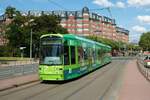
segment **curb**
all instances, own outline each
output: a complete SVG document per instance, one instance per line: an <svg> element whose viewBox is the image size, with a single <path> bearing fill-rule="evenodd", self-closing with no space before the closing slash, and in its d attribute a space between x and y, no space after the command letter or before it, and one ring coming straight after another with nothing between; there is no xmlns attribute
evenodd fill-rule
<svg viewBox="0 0 150 100"><path fill-rule="evenodd" d="M6 90L17 87L28 84L39 81L39 79L38 74L31 74L29 75L28 75L16 77L9 79L0 80L0 85L1 83L0 88L0 92Z"/></svg>

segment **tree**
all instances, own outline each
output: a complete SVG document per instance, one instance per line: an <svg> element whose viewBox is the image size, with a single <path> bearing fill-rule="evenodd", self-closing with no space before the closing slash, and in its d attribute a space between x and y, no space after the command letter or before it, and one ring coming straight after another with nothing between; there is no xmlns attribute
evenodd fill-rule
<svg viewBox="0 0 150 100"><path fill-rule="evenodd" d="M140 38L139 44L140 46L141 48L142 46L143 50L149 50L150 52L150 32L146 32L145 34L144 32Z"/></svg>
<svg viewBox="0 0 150 100"><path fill-rule="evenodd" d="M34 16L25 16L21 15L19 11L18 11L14 8L7 8L6 10L6 14L9 14L10 17L14 19L12 21L7 27L6 34L8 41L9 39L9 43L8 45L10 49L11 47L11 52L12 52L11 56L19 56L20 54L20 50L18 49L22 46L26 47L25 52L26 56L29 56L30 41L30 37L31 31L32 29L33 37L33 51L36 51L39 47L39 40L41 35L46 34L51 34L51 33L55 34L59 33L64 34L68 34L67 29L65 29L61 26L60 25L60 18L58 16L52 15L42 15L38 17ZM12 17L13 14L15 14L16 15Z"/></svg>
<svg viewBox="0 0 150 100"><path fill-rule="evenodd" d="M39 17L35 17L33 22L31 23L30 23L32 28L33 28L34 33L39 37L44 34L49 33L57 34L58 33L63 34L67 34L68 33L67 29L63 28L60 24L59 26L60 22L60 18L58 16L54 15L43 15Z"/></svg>
<svg viewBox="0 0 150 100"><path fill-rule="evenodd" d="M6 14L8 18L12 19L14 16L19 15L20 15L20 12L16 10L16 8L9 6L8 6L5 11L5 15Z"/></svg>

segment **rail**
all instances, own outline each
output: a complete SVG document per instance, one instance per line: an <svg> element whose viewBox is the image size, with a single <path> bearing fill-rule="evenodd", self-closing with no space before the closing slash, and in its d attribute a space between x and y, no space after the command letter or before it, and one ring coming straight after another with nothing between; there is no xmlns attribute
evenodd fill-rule
<svg viewBox="0 0 150 100"><path fill-rule="evenodd" d="M112 57L112 60L131 60L136 58L136 56L131 57L133 56L115 56L117 57Z"/></svg>
<svg viewBox="0 0 150 100"><path fill-rule="evenodd" d="M150 68L148 68L144 67L144 63L142 59L138 58L137 60L138 68L142 74L143 74L146 79L150 81Z"/></svg>

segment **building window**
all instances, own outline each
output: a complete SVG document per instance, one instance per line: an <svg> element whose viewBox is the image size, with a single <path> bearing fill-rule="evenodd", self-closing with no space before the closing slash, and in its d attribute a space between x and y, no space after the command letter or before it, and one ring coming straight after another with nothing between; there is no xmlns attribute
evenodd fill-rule
<svg viewBox="0 0 150 100"><path fill-rule="evenodd" d="M77 28L78 33L79 32L82 32L82 28Z"/></svg>
<svg viewBox="0 0 150 100"><path fill-rule="evenodd" d="M85 26L89 26L89 24L84 24L86 23L82 24Z"/></svg>
<svg viewBox="0 0 150 100"><path fill-rule="evenodd" d="M85 31L89 31L90 30L86 28L82 29Z"/></svg>
<svg viewBox="0 0 150 100"><path fill-rule="evenodd" d="M80 22L81 21L82 23L82 19L77 19L76 21Z"/></svg>
<svg viewBox="0 0 150 100"><path fill-rule="evenodd" d="M77 24L77 26L82 27L82 24Z"/></svg>
<svg viewBox="0 0 150 100"><path fill-rule="evenodd" d="M61 22L61 26L64 27L66 26L66 24L62 24Z"/></svg>

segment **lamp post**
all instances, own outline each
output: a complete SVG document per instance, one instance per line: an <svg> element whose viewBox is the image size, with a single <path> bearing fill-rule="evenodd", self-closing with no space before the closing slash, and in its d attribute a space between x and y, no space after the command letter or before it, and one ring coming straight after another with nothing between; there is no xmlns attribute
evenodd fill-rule
<svg viewBox="0 0 150 100"><path fill-rule="evenodd" d="M30 61L32 57L32 33L33 33L32 29L32 25L31 25L34 20L35 19L31 19L29 20L31 29L30 32Z"/></svg>
<svg viewBox="0 0 150 100"><path fill-rule="evenodd" d="M21 58L25 57L24 56L24 49L27 47L20 47L21 53Z"/></svg>
<svg viewBox="0 0 150 100"><path fill-rule="evenodd" d="M30 36L30 60L32 57L32 29L31 27Z"/></svg>

